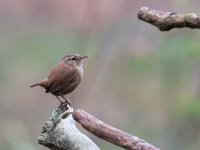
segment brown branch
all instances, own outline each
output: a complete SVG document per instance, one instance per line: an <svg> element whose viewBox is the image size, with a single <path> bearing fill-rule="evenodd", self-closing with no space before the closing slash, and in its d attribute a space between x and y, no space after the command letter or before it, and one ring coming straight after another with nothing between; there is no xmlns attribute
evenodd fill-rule
<svg viewBox="0 0 200 150"><path fill-rule="evenodd" d="M194 29L195 28L200 28L200 14L191 13L185 14L181 14L170 12L166 12L150 9L147 7L141 7L138 13L138 18L155 26L161 31L168 31L174 28L181 28L185 27Z"/></svg>
<svg viewBox="0 0 200 150"><path fill-rule="evenodd" d="M78 110L73 113L73 118L77 121L87 130L93 134L107 141L126 149L131 150L159 150L159 149L150 144L143 140L137 137L124 132L109 125L104 123L93 116L82 110Z"/></svg>

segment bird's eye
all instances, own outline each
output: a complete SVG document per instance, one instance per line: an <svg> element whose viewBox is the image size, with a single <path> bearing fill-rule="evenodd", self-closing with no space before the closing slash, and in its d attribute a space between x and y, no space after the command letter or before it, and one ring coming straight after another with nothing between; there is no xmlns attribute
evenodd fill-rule
<svg viewBox="0 0 200 150"><path fill-rule="evenodd" d="M73 57L72 60L75 60L75 57Z"/></svg>

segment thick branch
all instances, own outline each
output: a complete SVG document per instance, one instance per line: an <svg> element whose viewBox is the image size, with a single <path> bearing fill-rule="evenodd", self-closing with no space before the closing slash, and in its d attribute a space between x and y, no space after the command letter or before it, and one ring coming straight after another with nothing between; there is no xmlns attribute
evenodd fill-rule
<svg viewBox="0 0 200 150"><path fill-rule="evenodd" d="M56 150L100 150L96 145L96 144L92 142L89 138L82 133L76 128L75 121L72 116L73 110L72 108L67 106L68 105L62 105L52 112L52 115L50 119L43 126L41 135L39 135L38 140L39 144L43 145L51 149Z"/></svg>
<svg viewBox="0 0 200 150"><path fill-rule="evenodd" d="M147 7L141 7L138 13L138 18L155 26L161 31L168 31L174 28L181 28L185 27L190 28L200 28L200 16L199 14L191 13L185 14L181 14L170 12L166 12L155 10L150 9Z"/></svg>
<svg viewBox="0 0 200 150"><path fill-rule="evenodd" d="M131 135L113 127L109 125L104 123L93 116L82 110L78 110L73 113L73 115L74 119L80 123L85 129L97 136L107 141L126 149L131 150L159 150L159 149L150 144L143 140L138 138L138 137Z"/></svg>

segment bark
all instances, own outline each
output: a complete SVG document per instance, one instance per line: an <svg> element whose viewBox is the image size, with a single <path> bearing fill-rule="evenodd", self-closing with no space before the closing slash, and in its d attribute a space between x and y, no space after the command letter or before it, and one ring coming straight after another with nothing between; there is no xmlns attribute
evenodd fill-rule
<svg viewBox="0 0 200 150"><path fill-rule="evenodd" d="M38 140L39 144L43 145L53 150L100 150L96 144L92 142L89 138L78 130L75 124L75 121L72 116L73 110L72 108L66 105L60 105L57 109L53 111L49 121L46 122L42 128L42 133L38 136Z"/></svg>

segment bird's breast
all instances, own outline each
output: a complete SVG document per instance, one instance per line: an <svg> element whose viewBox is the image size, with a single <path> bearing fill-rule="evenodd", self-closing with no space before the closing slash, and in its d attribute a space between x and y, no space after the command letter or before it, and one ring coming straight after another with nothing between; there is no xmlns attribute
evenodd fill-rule
<svg viewBox="0 0 200 150"><path fill-rule="evenodd" d="M76 68L78 69L77 70L81 78L83 78L83 68L84 67L80 66Z"/></svg>

